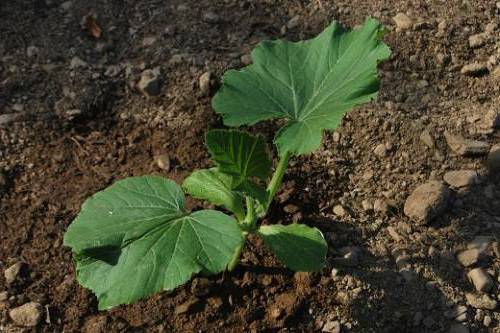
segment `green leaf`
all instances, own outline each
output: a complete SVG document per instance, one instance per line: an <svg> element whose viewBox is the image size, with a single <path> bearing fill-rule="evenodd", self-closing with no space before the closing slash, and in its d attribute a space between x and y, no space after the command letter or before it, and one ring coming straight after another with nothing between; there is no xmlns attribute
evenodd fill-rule
<svg viewBox="0 0 500 333"><path fill-rule="evenodd" d="M163 178L146 176L129 178L118 182L103 191L99 192L85 202L80 213L70 226L64 237L64 244L72 248L75 257L78 281L85 287L91 289L98 297L100 309L106 309L117 305L130 303L159 291L172 289L188 281L192 275L202 271L214 274L223 271L230 261L236 248L242 244L242 232L234 219L220 212L208 210L195 212L189 215L184 208L184 196L179 186L172 181Z"/></svg>
<svg viewBox="0 0 500 333"><path fill-rule="evenodd" d="M285 118L289 121L280 129L275 138L275 142L281 155L288 152L297 155L311 152L320 146L324 129L334 129L339 125L344 114L356 106L367 102L376 97L378 89L377 64L390 56L390 49L379 40L383 28L375 19L368 19L363 26L353 31L347 31L334 22L315 38L295 43L281 40L261 42L252 52L253 64L239 70L230 70L224 75L223 84L213 100L213 109L223 115L224 123L229 126L251 125L263 120L275 118Z"/></svg>
<svg viewBox="0 0 500 333"><path fill-rule="evenodd" d="M265 209L266 203L267 205L269 195L266 189L255 183L249 180L247 180L238 186L236 190L240 191L254 199L257 203L256 212L259 217L263 217L266 213Z"/></svg>
<svg viewBox="0 0 500 333"><path fill-rule="evenodd" d="M327 244L322 234L318 229L309 227L302 224L292 224L288 225L271 225L261 226L257 232L263 239L265 244L269 247L280 262L289 268L295 271L320 271L325 265L327 249Z"/></svg>
<svg viewBox="0 0 500 333"><path fill-rule="evenodd" d="M182 186L185 191L194 197L199 199L206 200L216 205L223 206L234 213L240 220L244 219L243 198L241 194L232 190L234 180L232 175L222 173L216 168L211 169L195 171L188 177L184 181Z"/></svg>
<svg viewBox="0 0 500 333"><path fill-rule="evenodd" d="M252 177L256 177L262 179L266 179L271 169L271 162L267 153L264 139L260 136L253 136L244 132L233 130L210 130L206 136L206 143L212 158L218 166L220 171L235 176L236 186L245 180Z"/></svg>

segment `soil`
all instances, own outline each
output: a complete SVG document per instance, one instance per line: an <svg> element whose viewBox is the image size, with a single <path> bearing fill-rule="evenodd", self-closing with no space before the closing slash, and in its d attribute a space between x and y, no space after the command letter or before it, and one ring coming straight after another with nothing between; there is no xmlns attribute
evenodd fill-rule
<svg viewBox="0 0 500 333"><path fill-rule="evenodd" d="M475 289L455 255L478 236L489 236L492 249L478 265L491 274L494 284L489 297L499 300L500 176L486 167L486 156L463 157L449 149L443 134L446 129L492 145L500 143L500 130L481 131L477 128L489 110L500 110L500 3L491 0L473 1L415 0L332 1L324 0L180 0L102 1L21 0L0 2L0 234L0 272L21 261L26 264L14 282L9 284L0 274L0 292L6 292L7 298L0 301L0 331L10 332L321 332L338 325L342 332L450 332L500 332L499 306L492 310L478 309L464 296ZM209 166L202 135L209 128L223 125L210 107L210 98L199 89L198 78L209 70L219 81L225 69L242 67L247 54L261 39L278 38L297 40L314 36L334 19L353 28L371 14L387 26L385 40L394 52L390 60L381 66L381 88L378 100L347 115L335 134L327 132L322 148L313 154L293 159L280 193L265 223L298 221L320 228L329 242L328 265L320 274L293 273L280 266L257 239L252 238L238 269L207 279L199 277L174 291L157 294L135 304L98 312L95 296L77 284L70 250L62 246L63 234L87 197L126 176L153 174L167 176L179 182L193 170ZM446 211L427 225L416 224L403 213L404 202L415 187L431 179L441 179L447 170L477 170L479 182L465 189L455 190ZM18 328L8 316L9 310L30 301L44 305L44 320L33 328ZM135 88L142 70L160 68L161 88L159 96L147 97ZM416 23L408 28L397 28L392 17L403 12ZM479 75L464 75L461 67L476 62L487 63ZM154 160L160 153L170 156L170 170L160 170ZM469 36L490 31L481 46L469 47ZM271 142L274 125L257 125L250 131L264 134ZM420 138L425 129L435 138L435 147L429 149ZM451 314L459 306L467 307L461 319ZM341 205L344 213L335 215L332 207ZM384 154L374 153L376 146L385 145ZM192 209L207 205L191 200ZM401 252L405 258L405 268L401 268ZM376 202L376 210L368 208Z"/></svg>

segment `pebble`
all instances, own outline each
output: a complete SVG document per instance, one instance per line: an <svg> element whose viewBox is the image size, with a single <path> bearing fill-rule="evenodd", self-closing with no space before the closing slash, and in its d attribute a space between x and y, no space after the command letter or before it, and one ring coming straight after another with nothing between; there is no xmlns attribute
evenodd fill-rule
<svg viewBox="0 0 500 333"><path fill-rule="evenodd" d="M331 333L340 333L341 329L341 326L339 321L327 321L323 327L322 330L322 332Z"/></svg>
<svg viewBox="0 0 500 333"><path fill-rule="evenodd" d="M287 25L286 25L288 29L292 29L297 28L300 22L300 17L301 16L297 15L293 17L287 22Z"/></svg>
<svg viewBox="0 0 500 333"><path fill-rule="evenodd" d="M476 62L462 66L461 72L463 75L472 76L479 76L487 73L488 69L486 63L480 62Z"/></svg>
<svg viewBox="0 0 500 333"><path fill-rule="evenodd" d="M477 309L494 310L497 306L497 301L493 299L489 296L486 294L481 295L473 293L466 293L465 295L468 303L473 307Z"/></svg>
<svg viewBox="0 0 500 333"><path fill-rule="evenodd" d="M7 291L3 291L1 292L0 293L0 302L3 302L7 301L9 296L8 297L8 293Z"/></svg>
<svg viewBox="0 0 500 333"><path fill-rule="evenodd" d="M105 74L105 76L113 78L119 75L122 69L121 70L121 66L117 65L110 65L106 70L104 74Z"/></svg>
<svg viewBox="0 0 500 333"><path fill-rule="evenodd" d="M149 69L142 72L140 80L137 84L137 88L145 95L149 97L152 96L158 96L161 92L161 86L160 71L159 67L154 69Z"/></svg>
<svg viewBox="0 0 500 333"><path fill-rule="evenodd" d="M479 124L480 128L487 130L492 130L496 128L500 127L500 112L496 110L492 109L490 109L484 116L481 120Z"/></svg>
<svg viewBox="0 0 500 333"><path fill-rule="evenodd" d="M416 222L420 224L426 224L436 217L443 213L447 207L450 194L448 187L439 181L430 181L417 187L406 200L404 207L404 213Z"/></svg>
<svg viewBox="0 0 500 333"><path fill-rule="evenodd" d="M385 157L387 154L387 149L385 144L378 144L373 151L375 155L377 155L379 157Z"/></svg>
<svg viewBox="0 0 500 333"><path fill-rule="evenodd" d="M483 325L486 327L490 327L492 320L492 318L490 316L486 315L483 320Z"/></svg>
<svg viewBox="0 0 500 333"><path fill-rule="evenodd" d="M488 154L487 161L488 167L491 173L496 173L500 172L500 144L497 144L492 147Z"/></svg>
<svg viewBox="0 0 500 333"><path fill-rule="evenodd" d="M26 53L29 58L32 58L38 56L40 52L39 48L35 46L28 46L26 50Z"/></svg>
<svg viewBox="0 0 500 333"><path fill-rule="evenodd" d="M73 69L85 67L87 67L87 63L78 57L76 56L72 58L70 64L70 68Z"/></svg>
<svg viewBox="0 0 500 333"><path fill-rule="evenodd" d="M190 311L191 311L194 306L194 305L198 303L199 299L195 297L193 297L191 298L185 302L175 307L174 312L177 315L186 313Z"/></svg>
<svg viewBox="0 0 500 333"><path fill-rule="evenodd" d="M292 214L298 211L299 209L300 208L295 205L291 204L287 204L283 209L285 213L290 214Z"/></svg>
<svg viewBox="0 0 500 333"><path fill-rule="evenodd" d="M200 76L199 81L199 85L201 93L206 96L210 95L213 86L212 82L212 78L213 76L211 72L207 71Z"/></svg>
<svg viewBox="0 0 500 333"><path fill-rule="evenodd" d="M34 302L30 302L15 308L9 311L9 317L13 320L15 324L22 326L31 327L35 326L41 321L43 313L43 308L41 304Z"/></svg>
<svg viewBox="0 0 500 333"><path fill-rule="evenodd" d="M468 276L474 285L477 291L483 292L487 292L491 290L493 288L494 284L492 279L489 274L485 272L482 268L475 268L468 273Z"/></svg>
<svg viewBox="0 0 500 333"><path fill-rule="evenodd" d="M64 10L65 11L66 11L70 10L73 5L72 1L67 1L63 2L60 6L60 8Z"/></svg>
<svg viewBox="0 0 500 333"><path fill-rule="evenodd" d="M220 16L215 13L211 11L207 11L209 12L205 12L202 17L204 22L211 23L218 23L221 21Z"/></svg>
<svg viewBox="0 0 500 333"><path fill-rule="evenodd" d="M477 249L469 249L459 253L457 256L457 260L459 261L462 266L467 267L471 266L475 264L479 261L480 251Z"/></svg>
<svg viewBox="0 0 500 333"><path fill-rule="evenodd" d="M247 66L251 64L252 63L252 59L250 54L243 54L240 58L241 63L245 66Z"/></svg>
<svg viewBox="0 0 500 333"><path fill-rule="evenodd" d="M170 159L168 155L166 154L160 154L162 155L158 155L155 160L158 167L163 170L168 171L170 170Z"/></svg>
<svg viewBox="0 0 500 333"><path fill-rule="evenodd" d="M10 124L16 121L20 116L20 114L18 113L7 113L5 114L0 114L0 126L5 126Z"/></svg>
<svg viewBox="0 0 500 333"><path fill-rule="evenodd" d="M9 284L13 283L16 280L20 273L23 267L23 263L15 263L9 267L4 271L4 275L6 283Z"/></svg>
<svg viewBox="0 0 500 333"><path fill-rule="evenodd" d="M398 13L397 15L392 18L395 23L397 28L402 30L406 30L411 28L413 25L413 20L405 14L403 13Z"/></svg>
<svg viewBox="0 0 500 333"><path fill-rule="evenodd" d="M427 129L423 131L420 136L420 140L429 148L433 149L435 146L435 141L429 130L428 131Z"/></svg>
<svg viewBox="0 0 500 333"><path fill-rule="evenodd" d="M478 33L480 34L476 34L469 37L469 46L472 48L477 48L483 46L486 42L488 35L485 33Z"/></svg>
<svg viewBox="0 0 500 333"><path fill-rule="evenodd" d="M481 141L473 140L466 139L459 135L456 135L446 131L444 135L448 145L452 151L461 156L478 156L487 154L490 148L489 144L485 142Z"/></svg>
<svg viewBox="0 0 500 333"><path fill-rule="evenodd" d="M369 211L373 210L373 205L369 200L365 199L366 200L363 200L361 204L364 211Z"/></svg>
<svg viewBox="0 0 500 333"><path fill-rule="evenodd" d="M462 324L458 323L454 323L450 325L449 333L469 333L469 329L465 326Z"/></svg>
<svg viewBox="0 0 500 333"><path fill-rule="evenodd" d="M373 208L375 212L378 212L384 214L388 212L389 210L389 205L387 201L383 199L377 199L374 201Z"/></svg>
<svg viewBox="0 0 500 333"><path fill-rule="evenodd" d="M475 184L478 178L477 172L473 170L460 170L456 171L450 171L444 174L443 178L446 183L452 187L457 188L466 187Z"/></svg>
<svg viewBox="0 0 500 333"><path fill-rule="evenodd" d="M465 321L467 318L467 306L461 305L457 305L452 309L448 311L445 312L445 316L450 319L454 319L460 322Z"/></svg>
<svg viewBox="0 0 500 333"><path fill-rule="evenodd" d="M343 217L347 215L347 213L343 206L341 205L336 205L335 207L334 205L333 212L334 214L340 217Z"/></svg>

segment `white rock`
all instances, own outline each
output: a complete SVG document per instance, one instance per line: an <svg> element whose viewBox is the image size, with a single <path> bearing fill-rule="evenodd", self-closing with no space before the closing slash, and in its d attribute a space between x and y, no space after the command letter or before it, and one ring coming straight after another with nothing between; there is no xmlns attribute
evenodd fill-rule
<svg viewBox="0 0 500 333"><path fill-rule="evenodd" d="M494 310L497 306L497 301L493 299L489 296L486 294L481 295L472 293L466 293L465 295L468 303L473 307L477 309Z"/></svg>
<svg viewBox="0 0 500 333"><path fill-rule="evenodd" d="M467 267L471 266L477 263L479 260L480 253L478 249L469 249L458 253L457 258L457 260L463 265L461 266Z"/></svg>
<svg viewBox="0 0 500 333"><path fill-rule="evenodd" d="M478 176L477 172L473 170L459 170L457 171L450 171L444 174L443 178L446 183L452 187L457 188L466 187L474 184L477 182Z"/></svg>
<svg viewBox="0 0 500 333"><path fill-rule="evenodd" d="M39 323L42 318L43 312L43 307L38 303L34 302L30 302L18 307L13 309L9 311L9 315L12 320L18 325L22 326L31 327L35 326Z"/></svg>
<svg viewBox="0 0 500 333"><path fill-rule="evenodd" d="M170 160L169 156L165 154L161 154L156 157L156 163L160 169L162 169L166 171L169 171L170 169Z"/></svg>
<svg viewBox="0 0 500 333"><path fill-rule="evenodd" d="M339 321L327 321L323 327L322 330L322 332L331 333L340 333L341 329L341 326Z"/></svg>
<svg viewBox="0 0 500 333"><path fill-rule="evenodd" d="M341 217L345 216L348 214L342 205L337 205L333 207L333 213L338 216Z"/></svg>
<svg viewBox="0 0 500 333"><path fill-rule="evenodd" d="M488 69L486 63L480 62L476 62L462 66L461 72L463 75L472 76L479 76L487 73Z"/></svg>
<svg viewBox="0 0 500 333"><path fill-rule="evenodd" d="M411 28L413 25L413 20L403 13L398 13L397 15L392 18L396 25L396 27L402 30L406 30Z"/></svg>
<svg viewBox="0 0 500 333"><path fill-rule="evenodd" d="M387 154L387 149L385 144L378 144L373 151L375 155L377 155L379 157L385 157Z"/></svg>
<svg viewBox="0 0 500 333"><path fill-rule="evenodd" d="M20 273L23 266L23 263L15 263L4 271L4 275L6 283L9 284L13 283L16 280Z"/></svg>
<svg viewBox="0 0 500 333"><path fill-rule="evenodd" d="M446 185L438 181L430 181L417 187L406 200L404 207L404 213L415 221L420 224L425 224L441 214L447 208L450 192Z"/></svg>
<svg viewBox="0 0 500 333"><path fill-rule="evenodd" d="M208 71L207 71L200 76L199 81L199 86L202 93L204 96L210 95L212 86L211 82L212 78L212 73Z"/></svg>
<svg viewBox="0 0 500 333"><path fill-rule="evenodd" d="M474 285L477 291L483 292L487 292L491 290L493 288L494 284L492 278L481 268L475 268L468 273L468 276Z"/></svg>
<svg viewBox="0 0 500 333"><path fill-rule="evenodd" d="M483 46L486 42L488 35L484 33L478 33L480 34L476 34L469 37L469 46L472 48L477 48Z"/></svg>

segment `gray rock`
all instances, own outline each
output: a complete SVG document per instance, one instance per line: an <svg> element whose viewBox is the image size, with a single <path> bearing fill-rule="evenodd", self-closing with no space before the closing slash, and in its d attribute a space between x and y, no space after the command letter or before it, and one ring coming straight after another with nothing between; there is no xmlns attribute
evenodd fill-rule
<svg viewBox="0 0 500 333"><path fill-rule="evenodd" d="M464 75L471 76L479 76L488 73L488 68L486 63L480 62L477 62L469 64L463 66L460 72Z"/></svg>
<svg viewBox="0 0 500 333"><path fill-rule="evenodd" d="M488 143L482 141L472 140L466 139L459 135L456 135L446 131L444 135L448 145L452 151L461 156L475 156L484 155L488 153L490 146Z"/></svg>
<svg viewBox="0 0 500 333"><path fill-rule="evenodd" d="M339 321L327 321L324 325L322 329L322 332L331 333L340 333L341 329L341 325Z"/></svg>
<svg viewBox="0 0 500 333"><path fill-rule="evenodd" d="M480 34L476 34L469 37L469 46L472 48L477 48L482 46L486 43L488 35L489 34L483 33L478 33Z"/></svg>
<svg viewBox="0 0 500 333"><path fill-rule="evenodd" d="M13 283L18 277L23 267L23 263L15 263L9 267L4 271L4 275L6 283L9 284Z"/></svg>
<svg viewBox="0 0 500 333"><path fill-rule="evenodd" d="M492 318L490 316L486 315L483 320L483 325L486 327L490 327L490 326L492 322Z"/></svg>
<svg viewBox="0 0 500 333"><path fill-rule="evenodd" d="M106 70L104 74L105 74L105 76L113 78L114 77L118 76L122 70L121 66L119 65L110 65Z"/></svg>
<svg viewBox="0 0 500 333"><path fill-rule="evenodd" d="M8 113L6 114L0 114L0 126L4 127L14 122L18 119L20 118L21 114L17 113Z"/></svg>
<svg viewBox="0 0 500 333"><path fill-rule="evenodd" d="M468 273L468 276L474 285L477 291L483 292L487 292L491 290L493 288L494 284L492 279L489 274L488 274L481 268L475 268Z"/></svg>
<svg viewBox="0 0 500 333"><path fill-rule="evenodd" d="M199 81L199 86L201 91L203 95L207 96L211 94L212 89L213 85L212 82L212 78L213 76L211 72L207 71L200 76Z"/></svg>
<svg viewBox="0 0 500 333"><path fill-rule="evenodd" d="M145 95L149 97L159 95L161 92L161 86L160 71L159 67L154 69L149 69L142 72L140 80L137 84L137 88Z"/></svg>
<svg viewBox="0 0 500 333"><path fill-rule="evenodd" d="M43 308L41 304L34 302L30 302L15 308L9 311L9 316L14 322L16 324L20 326L31 327L38 325L42 318L43 312Z"/></svg>
<svg viewBox="0 0 500 333"><path fill-rule="evenodd" d="M218 23L221 21L220 16L215 13L211 11L207 11L209 12L205 12L202 17L203 21L210 23Z"/></svg>
<svg viewBox="0 0 500 333"><path fill-rule="evenodd" d="M460 170L456 171L450 171L444 174L443 178L446 183L452 187L456 188L467 187L476 183L478 178L477 172L473 170Z"/></svg>
<svg viewBox="0 0 500 333"><path fill-rule="evenodd" d="M403 13L398 13L397 15L392 18L392 19L396 25L397 28L401 30L406 30L412 28L413 24L414 23L412 19L405 14Z"/></svg>
<svg viewBox="0 0 500 333"><path fill-rule="evenodd" d="M38 56L40 52L39 48L35 46L28 46L26 50L26 53L29 58L32 58Z"/></svg>
<svg viewBox="0 0 500 333"><path fill-rule="evenodd" d="M171 164L170 163L170 159L168 155L166 154L161 154L156 157L156 163L159 168L166 171L169 171L170 169Z"/></svg>
<svg viewBox="0 0 500 333"><path fill-rule="evenodd" d="M457 258L457 259L460 263L462 266L467 267L471 266L475 264L479 261L480 251L477 249L469 249L458 253Z"/></svg>
<svg viewBox="0 0 500 333"><path fill-rule="evenodd" d="M71 1L67 1L63 2L60 6L60 8L64 10L65 11L67 11L71 9L73 5L73 2Z"/></svg>
<svg viewBox="0 0 500 333"><path fill-rule="evenodd" d="M88 65L86 62L79 58L79 57L76 56L72 58L70 64L70 68L73 69L87 67Z"/></svg>
<svg viewBox="0 0 500 333"><path fill-rule="evenodd" d="M473 307L477 309L492 310L494 310L497 306L497 301L493 299L489 296L485 294L481 295L473 293L466 293L465 295L468 303Z"/></svg>
<svg viewBox="0 0 500 333"><path fill-rule="evenodd" d="M287 22L287 25L286 25L288 29L293 29L297 27L299 25L300 21L300 17L301 16L297 15L293 17Z"/></svg>
<svg viewBox="0 0 500 333"><path fill-rule="evenodd" d="M443 213L447 207L450 194L448 187L441 182L437 181L430 181L417 187L406 200L404 207L404 213L416 222L420 224L426 224L436 217Z"/></svg>
<svg viewBox="0 0 500 333"><path fill-rule="evenodd" d="M487 159L487 161L488 167L491 173L495 174L500 173L500 144L498 144L493 146L489 152ZM1 120L0 123L1 125Z"/></svg>

